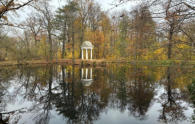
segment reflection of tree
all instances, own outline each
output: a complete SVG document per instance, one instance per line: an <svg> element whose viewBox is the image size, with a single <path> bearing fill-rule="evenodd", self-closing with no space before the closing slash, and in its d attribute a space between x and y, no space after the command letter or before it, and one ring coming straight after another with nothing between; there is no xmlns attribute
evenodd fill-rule
<svg viewBox="0 0 195 124"><path fill-rule="evenodd" d="M36 121L36 124L48 124L50 119L50 111L52 108L52 103L51 103L54 99L52 91L53 75L53 66L49 66L48 70L49 69L48 84L48 90L46 91L46 95L44 95L39 99L42 99L41 103L42 103L45 105L43 106L44 112L40 113Z"/></svg>
<svg viewBox="0 0 195 124"><path fill-rule="evenodd" d="M193 79L191 84L188 86L188 90L190 95L190 99L193 104L194 109L195 108L195 79ZM195 110L194 110L194 114L192 116L192 122L195 123Z"/></svg>
<svg viewBox="0 0 195 124"><path fill-rule="evenodd" d="M18 78L14 81L17 85L18 86L14 86L14 91L13 91L15 96L11 96L11 98L9 98L8 102L14 101L14 97L20 96L21 97L23 97L23 100L27 100L35 102L37 104L32 105L32 107L30 108L26 108L24 113L24 111L21 112L17 110L11 113L16 117L14 118L17 118L26 112L29 112L36 113L36 114L33 120L35 120L35 123L40 124L46 124L49 122L50 116L50 111L52 108L53 93L51 92L56 88L52 88L53 78L53 66L48 66L44 68L40 67L33 67L35 68L28 67L24 68L20 68L16 74ZM7 94L8 96L10 95L8 94Z"/></svg>
<svg viewBox="0 0 195 124"><path fill-rule="evenodd" d="M122 111L126 110L128 108L131 114L136 117L140 119L145 119L145 115L150 105L154 95L154 83L155 81L153 77L150 77L154 75L147 75L142 68L143 67L133 67L131 68L127 66L122 66L121 68L117 67L116 70L110 71L109 75L111 88L113 90L112 99L112 106L113 106L117 105L117 109L118 108ZM116 92L116 96L115 98L115 94Z"/></svg>
<svg viewBox="0 0 195 124"><path fill-rule="evenodd" d="M119 107L121 111L124 111L126 109L127 101L127 90L126 86L127 88L126 81L127 83L126 73L127 69L124 67L122 67L118 72L117 80L118 82L119 83L117 88L118 88L117 94L117 98L118 98L120 102L119 101L118 109Z"/></svg>
<svg viewBox="0 0 195 124"><path fill-rule="evenodd" d="M133 81L132 79L131 84L129 89L129 93L128 93L130 98L130 102L129 109L132 114L136 117L140 119L145 119L145 115L148 110L149 107L152 99L153 99L154 93L154 80L150 80L154 78L151 78L144 74L143 69L139 67L135 67L133 71L134 72L133 77Z"/></svg>
<svg viewBox="0 0 195 124"><path fill-rule="evenodd" d="M17 75L17 81L18 85L14 91L17 97L19 95L23 97L23 99L27 99L36 103L30 108L25 112L36 113L33 119L37 124L45 124L49 123L51 115L51 111L55 105L57 111L69 120L69 123L91 123L95 120L97 120L100 112L104 107L102 105L101 99L96 91L92 90L88 87L83 86L78 75L79 75L75 70L74 65L71 72L66 73L70 76L65 76L65 68L63 65L61 71L56 74L57 70L54 70L55 66L48 66L43 68L39 67L29 68L20 68ZM57 80L58 76L62 73L62 78L58 84ZM18 113L18 117L23 113Z"/></svg>
<svg viewBox="0 0 195 124"><path fill-rule="evenodd" d="M77 113L75 109L74 96L74 79L72 79L72 82L66 82L66 79L65 70L64 66L60 67L62 68L62 81L60 83L62 91L61 93L56 94L56 99L54 104L55 104L57 108L57 112L58 110L60 114L64 114L63 115L71 120L73 120L77 118ZM72 70L72 78L74 78L74 73ZM73 69L74 71L74 68Z"/></svg>
<svg viewBox="0 0 195 124"><path fill-rule="evenodd" d="M167 78L165 85L166 92L161 95L160 100L162 105L162 109L161 114L159 118L159 120L164 122L166 123L171 122L175 122L183 120L187 119L186 118L184 114L185 107L182 107L181 104L181 100L180 102L181 98L182 100L181 93L178 92L178 90L173 88L174 82L174 76L173 78L175 72L173 72L173 68L169 67L167 69L167 75L166 80Z"/></svg>
<svg viewBox="0 0 195 124"><path fill-rule="evenodd" d="M7 124L8 118L4 118L3 120L4 115L8 115L9 113L9 112L7 113L1 112L5 110L7 104L4 100L5 95L8 91L7 90L10 85L10 81L13 80L17 72L17 68L3 67L1 67L0 72L0 124Z"/></svg>
<svg viewBox="0 0 195 124"><path fill-rule="evenodd" d="M69 119L68 123L92 123L95 119L96 121L102 108L101 107L101 102L97 94L89 89L86 89L82 84L82 83L77 80L75 80L75 68L73 65L72 70L72 82L66 82L65 77L64 66L62 66L62 83L61 81L62 92L57 94L55 103L57 110L60 114L62 114Z"/></svg>

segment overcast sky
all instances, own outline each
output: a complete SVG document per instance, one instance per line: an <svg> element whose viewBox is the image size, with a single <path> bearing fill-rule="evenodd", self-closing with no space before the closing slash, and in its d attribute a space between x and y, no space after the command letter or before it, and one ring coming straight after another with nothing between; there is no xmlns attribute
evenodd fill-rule
<svg viewBox="0 0 195 124"><path fill-rule="evenodd" d="M117 0L93 0L98 3L99 3L103 11L112 10L110 9L114 7L114 4L116 4ZM133 6L137 5L138 2L139 4L139 0L135 2L129 2L125 4L119 6L119 7L112 9L114 11L119 9L123 9L130 10ZM55 7L55 9L64 5L65 3L64 1L66 0L52 0L50 4Z"/></svg>
<svg viewBox="0 0 195 124"><path fill-rule="evenodd" d="M112 4L115 3L113 2L117 0L94 0L94 1L99 3L104 11L105 10L106 10L112 7ZM64 3L65 0L52 0L51 3L51 5L55 6L55 8L62 7L60 6L64 5L65 1Z"/></svg>

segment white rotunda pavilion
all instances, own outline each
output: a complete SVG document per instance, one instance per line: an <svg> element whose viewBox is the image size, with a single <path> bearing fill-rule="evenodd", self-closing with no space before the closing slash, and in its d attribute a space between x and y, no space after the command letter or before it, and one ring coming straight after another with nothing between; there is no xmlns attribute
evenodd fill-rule
<svg viewBox="0 0 195 124"><path fill-rule="evenodd" d="M85 49L86 53L85 59L88 60L89 56L88 55L88 50L90 50L90 55L91 53L90 57L91 61L93 57L93 48L94 48L93 44L89 41L86 41L82 43L81 48L82 54L81 52L82 56L81 54L82 60L84 60L84 51Z"/></svg>

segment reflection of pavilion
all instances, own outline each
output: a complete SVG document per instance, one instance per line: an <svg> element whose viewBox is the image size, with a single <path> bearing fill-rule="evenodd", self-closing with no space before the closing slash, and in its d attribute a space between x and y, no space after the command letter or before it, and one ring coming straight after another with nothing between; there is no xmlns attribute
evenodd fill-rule
<svg viewBox="0 0 195 124"><path fill-rule="evenodd" d="M84 69L83 67L81 70L81 82L82 82L84 86L90 86L93 82L92 72L92 68L89 69L87 68Z"/></svg>

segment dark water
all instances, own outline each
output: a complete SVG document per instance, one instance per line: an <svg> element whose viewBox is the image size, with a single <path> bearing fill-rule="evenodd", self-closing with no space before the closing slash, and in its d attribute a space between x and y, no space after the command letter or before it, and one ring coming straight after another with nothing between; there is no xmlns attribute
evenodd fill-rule
<svg viewBox="0 0 195 124"><path fill-rule="evenodd" d="M85 68L60 65L53 65L55 66L31 67L4 67L0 68L0 120L6 121L11 124L73 124L126 124L151 124L168 123L189 124L193 123L195 116L195 101L195 69L191 67L158 67L146 66L124 65L111 65L107 67L96 68L92 67L85 67Z"/></svg>

